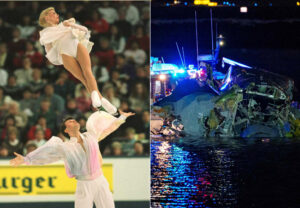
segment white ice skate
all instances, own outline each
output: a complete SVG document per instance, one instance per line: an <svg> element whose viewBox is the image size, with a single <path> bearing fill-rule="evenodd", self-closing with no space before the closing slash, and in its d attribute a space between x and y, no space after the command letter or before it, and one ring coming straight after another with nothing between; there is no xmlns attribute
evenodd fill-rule
<svg viewBox="0 0 300 208"><path fill-rule="evenodd" d="M93 90L91 94L92 104L94 108L98 108L101 107L101 100L99 95L97 91L94 90L94 92Z"/></svg>
<svg viewBox="0 0 300 208"><path fill-rule="evenodd" d="M110 114L112 115L116 113L117 112L117 108L109 102L106 98L102 97L101 101L102 103L103 108Z"/></svg>

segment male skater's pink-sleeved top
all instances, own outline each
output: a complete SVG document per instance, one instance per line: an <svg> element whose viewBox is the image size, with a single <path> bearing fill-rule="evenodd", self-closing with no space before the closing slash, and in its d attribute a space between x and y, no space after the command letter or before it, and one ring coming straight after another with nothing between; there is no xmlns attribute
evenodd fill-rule
<svg viewBox="0 0 300 208"><path fill-rule="evenodd" d="M58 137L53 136L47 143L30 153L25 157L25 163L29 165L40 165L52 163L61 160L63 160L65 164L66 172L69 177L74 177L80 180L92 180L103 174L102 173L100 161L100 153L98 143L98 139L102 139L118 128L121 124L125 122L126 117L121 115L118 119L105 112L101 111L102 112L97 111L90 116L87 122L87 132L80 134L83 141L84 148L77 142L77 138L71 136L70 141L64 142Z"/></svg>

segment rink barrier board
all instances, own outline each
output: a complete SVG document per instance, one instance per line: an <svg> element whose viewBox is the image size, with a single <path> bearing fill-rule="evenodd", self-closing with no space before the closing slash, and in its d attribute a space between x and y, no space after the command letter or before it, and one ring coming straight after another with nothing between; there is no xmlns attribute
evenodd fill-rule
<svg viewBox="0 0 300 208"><path fill-rule="evenodd" d="M113 195L115 201L125 201L129 202L136 201L149 201L150 197L150 157L105 157L103 166L104 168L104 174L108 180L112 189ZM24 180L24 187L22 187L22 182L19 178L17 181L17 185L21 187L19 191L13 191L13 187L10 187L10 192L6 191L2 188L0 188L0 203L19 203L23 202L26 203L69 202L73 202L74 200L75 182L73 191L70 187L66 187L66 181L63 181L60 185L64 186L63 189L56 189L56 194L44 190L43 192L36 187L36 181L38 177L42 175L45 180L39 179L40 184L47 186L48 189L52 189L49 185L49 178L45 178L45 176L50 177L56 177L53 175L46 175L50 173L48 167L53 166L54 169L58 167L61 172L60 174L68 180L75 181L75 179L71 179L67 177L62 161L51 165L33 167L35 166L26 166L30 172L36 174L32 178L31 182L32 184L32 189L30 193L23 192L25 191L30 192L28 183L29 179ZM9 159L0 159L0 186L3 187L3 176L6 176L6 180L10 180L9 186L12 186L12 177L21 177L22 171L13 174L9 171L4 174L3 169L12 170L19 169L9 166ZM56 186L57 179L52 180ZM33 172L35 169L40 171ZM43 167L46 169L38 169ZM4 207L0 205L1 208Z"/></svg>
<svg viewBox="0 0 300 208"><path fill-rule="evenodd" d="M67 177L64 165L53 165L33 166L29 166L23 165L18 167L14 167L7 165L0 165L0 196L7 195L33 195L70 194L74 194L76 189L76 179ZM113 180L112 176L113 172L113 168L112 164L107 164L103 165L103 174L107 179L110 185L110 189L113 193Z"/></svg>

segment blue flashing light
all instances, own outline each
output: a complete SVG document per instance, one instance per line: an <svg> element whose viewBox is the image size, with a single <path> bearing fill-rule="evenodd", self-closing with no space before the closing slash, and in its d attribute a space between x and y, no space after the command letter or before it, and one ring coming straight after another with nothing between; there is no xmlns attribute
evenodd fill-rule
<svg viewBox="0 0 300 208"><path fill-rule="evenodd" d="M186 6L189 4L186 2L183 4Z"/></svg>
<svg viewBox="0 0 300 208"><path fill-rule="evenodd" d="M169 6L171 5L168 3L166 3L167 8Z"/></svg>
<svg viewBox="0 0 300 208"><path fill-rule="evenodd" d="M258 4L256 3L254 3L254 6L258 6Z"/></svg>
<svg viewBox="0 0 300 208"><path fill-rule="evenodd" d="M176 70L176 73L184 73L186 71L183 69L178 69L180 70Z"/></svg>
<svg viewBox="0 0 300 208"><path fill-rule="evenodd" d="M232 3L232 6L235 6L235 3Z"/></svg>
<svg viewBox="0 0 300 208"><path fill-rule="evenodd" d="M167 71L174 71L178 70L178 66L174 64L169 64L159 63L155 63L154 65L153 63L151 70L154 71L158 72Z"/></svg>

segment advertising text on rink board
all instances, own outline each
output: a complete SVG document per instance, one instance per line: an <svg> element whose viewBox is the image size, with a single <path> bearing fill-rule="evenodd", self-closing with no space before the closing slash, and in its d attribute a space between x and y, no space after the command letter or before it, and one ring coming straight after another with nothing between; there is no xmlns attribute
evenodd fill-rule
<svg viewBox="0 0 300 208"><path fill-rule="evenodd" d="M64 165L55 165L33 166L29 166L23 165L19 167L13 167L6 165L0 165L0 195L35 195L58 194L74 194L76 189L76 180L73 178L68 178L68 177L65 171ZM112 164L104 164L102 168L103 168L103 172L109 183L111 191L113 186L113 177L112 179L113 171Z"/></svg>

